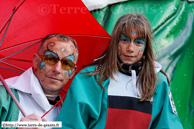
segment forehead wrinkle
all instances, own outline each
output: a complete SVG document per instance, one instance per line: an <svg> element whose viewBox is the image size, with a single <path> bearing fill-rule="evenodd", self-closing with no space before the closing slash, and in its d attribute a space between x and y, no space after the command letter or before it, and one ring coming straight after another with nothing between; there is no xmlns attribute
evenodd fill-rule
<svg viewBox="0 0 194 129"><path fill-rule="evenodd" d="M46 48L50 48L48 49L52 51L56 54L57 52L58 57L62 57L63 58L68 56L73 53L75 53L76 49L74 48L76 48L74 44L72 43L74 42L68 41L66 42L58 40L59 39L54 38L49 40L52 40L48 42L44 45L46 45L45 48L45 49L49 50ZM66 51L67 52L62 52L61 49L65 49Z"/></svg>
<svg viewBox="0 0 194 129"><path fill-rule="evenodd" d="M69 56L71 54L68 52L62 52L60 51L58 56L59 56L60 59L63 59Z"/></svg>
<svg viewBox="0 0 194 129"><path fill-rule="evenodd" d="M76 57L75 54L75 47L74 50L69 48L68 49L66 52L62 52L60 51L61 56L63 56L62 59L64 59L70 56L74 56L74 59ZM62 48L61 47L61 49L62 49ZM69 49L70 49L70 50L69 51Z"/></svg>

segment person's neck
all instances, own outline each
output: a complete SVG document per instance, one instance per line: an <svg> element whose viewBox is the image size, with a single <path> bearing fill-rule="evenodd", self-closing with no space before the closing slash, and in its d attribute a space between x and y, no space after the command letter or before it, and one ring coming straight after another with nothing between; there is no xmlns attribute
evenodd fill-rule
<svg viewBox="0 0 194 129"><path fill-rule="evenodd" d="M60 98L59 94L57 97L48 97L47 95L47 98L49 102L51 105L55 105L60 99Z"/></svg>
<svg viewBox="0 0 194 129"><path fill-rule="evenodd" d="M47 99L54 101L56 100L56 99L59 95L56 96L54 97L55 96L51 97L52 96L47 96L46 95Z"/></svg>
<svg viewBox="0 0 194 129"><path fill-rule="evenodd" d="M55 101L57 97L58 97L60 92L51 92L47 90L45 90L43 89L45 95L47 99L54 101Z"/></svg>
<svg viewBox="0 0 194 129"><path fill-rule="evenodd" d="M141 61L135 62L137 63L131 64L123 63L118 56L118 63L117 61L118 70L122 73L126 75L132 76L131 70L135 70L137 77L138 75L141 70L142 66L142 62Z"/></svg>

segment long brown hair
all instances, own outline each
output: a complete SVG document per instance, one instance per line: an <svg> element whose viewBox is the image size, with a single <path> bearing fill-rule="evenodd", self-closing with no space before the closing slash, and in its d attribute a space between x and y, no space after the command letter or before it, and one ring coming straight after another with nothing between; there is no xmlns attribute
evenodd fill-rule
<svg viewBox="0 0 194 129"><path fill-rule="evenodd" d="M96 70L89 74L87 75L93 75L97 78L96 74L99 74L98 81L99 85L104 89L102 85L102 81L108 79L110 76L112 80L113 78L114 80L113 73L118 73L118 57L118 44L122 34L129 36L131 35L131 29L135 28L137 32L138 36L140 36L146 40L146 44L143 56L142 57L142 68L139 74L139 77L137 81L136 85L139 89L141 94L141 101L151 100L152 96L153 96L157 81L157 79L155 71L155 62L154 64L155 59L152 47L152 45L151 38L152 40L151 28L148 21L147 20L143 15L139 14L135 14L131 13L132 14L126 14L120 17L116 23L113 30L111 34L111 41L109 46L104 53L103 57L92 64L90 65L97 65ZM161 70L162 73L166 74ZM137 85L140 84L142 85Z"/></svg>

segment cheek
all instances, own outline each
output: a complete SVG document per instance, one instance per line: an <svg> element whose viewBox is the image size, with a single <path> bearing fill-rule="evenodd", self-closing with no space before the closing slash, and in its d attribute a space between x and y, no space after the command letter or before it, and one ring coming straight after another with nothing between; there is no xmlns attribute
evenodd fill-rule
<svg viewBox="0 0 194 129"><path fill-rule="evenodd" d="M120 42L118 44L118 51L119 51L121 47Z"/></svg>
<svg viewBox="0 0 194 129"><path fill-rule="evenodd" d="M118 54L120 55L122 51L122 46L124 45L121 45L120 41L118 44Z"/></svg>
<svg viewBox="0 0 194 129"><path fill-rule="evenodd" d="M64 71L63 78L63 83L66 84L70 77L69 75L69 71Z"/></svg>
<svg viewBox="0 0 194 129"><path fill-rule="evenodd" d="M72 73L72 69L71 69L68 71L69 75L70 77Z"/></svg>
<svg viewBox="0 0 194 129"><path fill-rule="evenodd" d="M118 52L122 51L121 50L121 46L118 46Z"/></svg>
<svg viewBox="0 0 194 129"><path fill-rule="evenodd" d="M72 72L72 70L65 70L64 73L64 78L68 78L67 77L69 78Z"/></svg>
<svg viewBox="0 0 194 129"><path fill-rule="evenodd" d="M140 50L137 50L139 55L143 55L145 48L144 44L143 46L139 48L138 46L138 49Z"/></svg>
<svg viewBox="0 0 194 129"><path fill-rule="evenodd" d="M45 62L42 60L40 63L39 68L41 71L42 68L45 69Z"/></svg>
<svg viewBox="0 0 194 129"><path fill-rule="evenodd" d="M121 46L118 46L118 48L117 55L120 56L121 56L122 52Z"/></svg>
<svg viewBox="0 0 194 129"><path fill-rule="evenodd" d="M144 52L142 48L140 48L138 54L138 59L141 59L143 55Z"/></svg>
<svg viewBox="0 0 194 129"><path fill-rule="evenodd" d="M44 82L45 76L45 62L43 61L41 61L39 65L39 67L36 71L36 74L39 79L41 83L43 82ZM42 84L41 84L41 85L42 85Z"/></svg>
<svg viewBox="0 0 194 129"><path fill-rule="evenodd" d="M69 73L67 71L64 72L65 76Z"/></svg>
<svg viewBox="0 0 194 129"><path fill-rule="evenodd" d="M48 73L49 75L51 71L53 67L54 66L47 65L46 66L44 61L41 63L40 61L39 69L39 73L41 78L44 78Z"/></svg>
<svg viewBox="0 0 194 129"><path fill-rule="evenodd" d="M118 46L120 46L120 42L119 41Z"/></svg>
<svg viewBox="0 0 194 129"><path fill-rule="evenodd" d="M145 45L144 45L140 48L141 49L139 50L144 52L145 48Z"/></svg>

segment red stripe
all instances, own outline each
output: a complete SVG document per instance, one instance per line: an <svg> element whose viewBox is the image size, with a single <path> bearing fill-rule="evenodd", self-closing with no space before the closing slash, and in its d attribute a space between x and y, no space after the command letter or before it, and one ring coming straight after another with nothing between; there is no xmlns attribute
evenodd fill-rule
<svg viewBox="0 0 194 129"><path fill-rule="evenodd" d="M132 110L122 109L118 109L108 108L107 115L107 119L105 129L148 129L151 119L151 114L143 113L138 111Z"/></svg>

